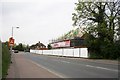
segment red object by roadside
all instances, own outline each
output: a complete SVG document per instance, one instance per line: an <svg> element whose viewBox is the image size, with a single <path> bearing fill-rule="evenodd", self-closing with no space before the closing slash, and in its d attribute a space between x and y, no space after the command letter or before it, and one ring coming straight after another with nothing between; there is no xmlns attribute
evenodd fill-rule
<svg viewBox="0 0 120 80"><path fill-rule="evenodd" d="M14 46L14 40L12 36L10 39L9 37L9 46Z"/></svg>

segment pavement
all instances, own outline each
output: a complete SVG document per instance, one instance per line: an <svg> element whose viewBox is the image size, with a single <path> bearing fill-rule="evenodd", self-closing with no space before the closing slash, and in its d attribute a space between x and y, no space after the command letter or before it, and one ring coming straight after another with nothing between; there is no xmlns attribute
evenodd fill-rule
<svg viewBox="0 0 120 80"><path fill-rule="evenodd" d="M7 78L60 78L58 76L52 73L47 70L43 69L39 64L39 66L35 64L30 60L24 57L22 53L13 53L12 56L12 64L11 64L9 69L8 72Z"/></svg>

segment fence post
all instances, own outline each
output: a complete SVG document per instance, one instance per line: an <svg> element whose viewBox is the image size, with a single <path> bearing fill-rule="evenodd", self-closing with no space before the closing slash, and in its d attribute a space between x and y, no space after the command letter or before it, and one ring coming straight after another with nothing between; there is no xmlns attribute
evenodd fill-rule
<svg viewBox="0 0 120 80"><path fill-rule="evenodd" d="M64 55L64 49L62 47L62 58Z"/></svg>
<svg viewBox="0 0 120 80"><path fill-rule="evenodd" d="M79 49L79 58L81 54L81 52L80 47Z"/></svg>
<svg viewBox="0 0 120 80"><path fill-rule="evenodd" d="M74 56L74 47L73 49L73 58Z"/></svg>
<svg viewBox="0 0 120 80"><path fill-rule="evenodd" d="M43 49L42 51L42 56L43 54Z"/></svg>
<svg viewBox="0 0 120 80"><path fill-rule="evenodd" d="M53 48L52 51L51 55L53 55Z"/></svg>

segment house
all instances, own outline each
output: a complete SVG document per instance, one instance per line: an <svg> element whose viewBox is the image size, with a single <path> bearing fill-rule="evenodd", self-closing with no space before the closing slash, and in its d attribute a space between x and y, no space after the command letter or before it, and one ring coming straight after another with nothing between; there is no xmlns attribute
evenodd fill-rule
<svg viewBox="0 0 120 80"><path fill-rule="evenodd" d="M45 45L42 43L40 43L40 40L39 42L30 46L30 49L34 49L41 50L45 49L46 50L47 49Z"/></svg>

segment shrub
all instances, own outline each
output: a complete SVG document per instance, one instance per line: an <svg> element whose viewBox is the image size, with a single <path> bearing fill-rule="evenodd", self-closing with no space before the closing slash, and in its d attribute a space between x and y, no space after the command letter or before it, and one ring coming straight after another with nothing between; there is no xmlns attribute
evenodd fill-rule
<svg viewBox="0 0 120 80"><path fill-rule="evenodd" d="M2 44L2 78L5 78L9 67L9 65L11 61L10 52L8 46L4 44Z"/></svg>

